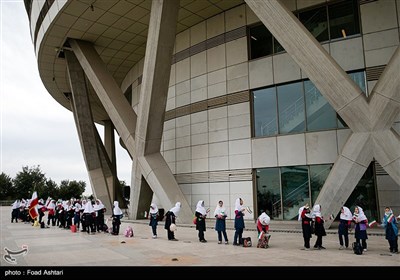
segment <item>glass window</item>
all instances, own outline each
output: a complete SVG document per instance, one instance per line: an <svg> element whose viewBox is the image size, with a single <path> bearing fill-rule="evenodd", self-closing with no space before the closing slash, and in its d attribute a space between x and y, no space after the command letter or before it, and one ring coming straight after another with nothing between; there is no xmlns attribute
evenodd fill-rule
<svg viewBox="0 0 400 280"><path fill-rule="evenodd" d="M330 165L314 165L310 166L310 177L311 197L312 205L314 205L315 201L318 197L319 193L323 186L332 168L332 167L331 163Z"/></svg>
<svg viewBox="0 0 400 280"><path fill-rule="evenodd" d="M275 55L277 53L284 52L285 50L281 44L274 38L274 51Z"/></svg>
<svg viewBox="0 0 400 280"><path fill-rule="evenodd" d="M279 133L302 132L305 130L305 113L304 98L302 86L302 82L298 82L279 86L277 88L278 101L279 123Z"/></svg>
<svg viewBox="0 0 400 280"><path fill-rule="evenodd" d="M304 81L304 85L306 105L307 127L307 131L313 131L329 129L333 129L337 127L336 118L336 112L320 92L311 81L307 80L308 81Z"/></svg>
<svg viewBox="0 0 400 280"><path fill-rule="evenodd" d="M273 53L272 39L273 37L272 35L267 28L263 25L257 25L259 26L252 27L249 29L249 33L250 39L249 37L251 51L250 49L250 59L253 59L269 55Z"/></svg>
<svg viewBox="0 0 400 280"><path fill-rule="evenodd" d="M293 167L282 167L281 170L282 194L283 202L283 215L285 220L297 220L298 216L298 209L302 206L309 202L308 166L295 166Z"/></svg>
<svg viewBox="0 0 400 280"><path fill-rule="evenodd" d="M376 196L375 191L374 168L374 162L371 163L348 199L344 205L350 208L353 213L355 206L359 206L363 209L365 214L369 221L377 220L379 219L377 209Z"/></svg>
<svg viewBox="0 0 400 280"><path fill-rule="evenodd" d="M273 88L269 88L253 91L253 99L254 121L254 128L255 136L264 136L275 135L278 133L277 122L277 109L276 92L275 87L271 87Z"/></svg>
<svg viewBox="0 0 400 280"><path fill-rule="evenodd" d="M329 19L330 31L330 39L341 38L345 38L348 36L360 33L359 21L358 12L358 6L357 1L345 1L332 5L328 6Z"/></svg>
<svg viewBox="0 0 400 280"><path fill-rule="evenodd" d="M318 8L299 13L299 19L311 34L320 42L329 40L327 14L326 6Z"/></svg>
<svg viewBox="0 0 400 280"><path fill-rule="evenodd" d="M357 84L366 96L368 96L367 93L366 89L365 76L365 72L363 71L359 71L361 72L357 72L351 73L349 74L350 78Z"/></svg>
<svg viewBox="0 0 400 280"><path fill-rule="evenodd" d="M273 219L282 219L280 182L279 173L279 168L266 168L264 169L258 169L256 173L257 195L257 199L258 215L261 214L261 210L266 210L267 214Z"/></svg>

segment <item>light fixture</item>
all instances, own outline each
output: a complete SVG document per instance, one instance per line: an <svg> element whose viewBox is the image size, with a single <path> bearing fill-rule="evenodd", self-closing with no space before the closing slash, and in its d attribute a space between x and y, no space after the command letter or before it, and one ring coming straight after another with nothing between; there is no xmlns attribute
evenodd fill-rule
<svg viewBox="0 0 400 280"><path fill-rule="evenodd" d="M258 39L253 36L251 36L251 39L258 41L256 40Z"/></svg>
<svg viewBox="0 0 400 280"><path fill-rule="evenodd" d="M346 38L347 37L346 32L343 28L341 31L343 38Z"/></svg>

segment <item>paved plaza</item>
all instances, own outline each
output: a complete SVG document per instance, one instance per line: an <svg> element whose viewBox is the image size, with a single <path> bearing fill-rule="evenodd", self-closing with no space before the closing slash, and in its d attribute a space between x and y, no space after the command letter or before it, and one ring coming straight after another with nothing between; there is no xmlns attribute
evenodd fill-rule
<svg viewBox="0 0 400 280"><path fill-rule="evenodd" d="M22 223L10 223L11 207L0 207L1 213L1 266L255 266L259 267L270 266L400 266L400 255L389 254L388 243L383 235L383 229L371 229L368 241L368 251L360 256L354 255L352 250L339 250L338 236L335 229L328 231L328 235L322 239L326 250L314 250L306 251L302 250L303 242L302 234L298 231L299 227L287 224L272 221L270 248L266 249L259 249L254 246L250 248L237 247L232 245L234 230L227 230L230 245L217 244L217 233L211 228L207 228L205 235L208 243L199 243L197 236L197 231L190 225L179 225L176 234L177 242L168 241L166 232L161 222L158 227L158 239L152 239L151 229L145 221L123 221L119 237L103 233L98 233L91 235L84 233L76 233L56 227L45 229ZM28 254L15 256L17 264L11 265L4 260L5 248L16 251L21 250L23 245L28 245ZM258 238L254 223L247 221L244 236L250 236L254 241ZM134 238L127 238L123 236L123 232L129 224L134 228ZM213 221L209 220L207 226L213 226ZM350 242L354 242L354 234L351 234ZM312 246L317 238L313 237L311 243ZM288 227L287 231L281 227ZM228 223L228 228L233 224Z"/></svg>

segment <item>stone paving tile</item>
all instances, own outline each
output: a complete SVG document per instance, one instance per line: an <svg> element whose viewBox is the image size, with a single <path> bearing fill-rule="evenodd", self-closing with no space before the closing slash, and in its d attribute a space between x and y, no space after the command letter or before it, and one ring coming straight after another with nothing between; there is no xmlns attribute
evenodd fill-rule
<svg viewBox="0 0 400 280"><path fill-rule="evenodd" d="M257 267L274 266L395 266L400 267L400 255L389 254L388 243L382 235L376 230L379 235L370 235L368 241L368 252L360 256L355 256L351 250L339 250L338 234L334 234L334 230L328 230L333 234L329 234L323 238L323 245L328 249L306 251L302 250L303 243L302 234L298 232L293 232L293 224L288 223L286 231L280 224L280 232L271 232L270 248L264 249L236 247L232 245L234 231L229 228L228 232L229 245L217 244L217 234L212 228L208 228L205 234L208 243L199 243L198 238L198 232L190 225L179 225L175 235L179 242L168 241L162 223L158 226L158 239L151 239L151 229L146 221L141 220L131 222L124 220L121 226L119 237L99 232L92 236L82 232L74 233L54 227L47 229L42 229L23 223L11 224L9 219L10 207L0 207L1 239L1 256L0 265L11 266L3 261L4 247L15 250L20 249L23 244L29 245L29 253L24 256L17 256L17 266L164 266L253 266ZM132 226L135 234L133 238L124 238L123 233L128 224ZM257 238L257 232L253 230L246 230L243 235L251 237L254 244ZM253 229L254 224L246 220L247 229ZM354 242L354 232L350 236L350 242ZM311 241L311 247L317 238L313 237ZM207 226L213 226L211 221Z"/></svg>

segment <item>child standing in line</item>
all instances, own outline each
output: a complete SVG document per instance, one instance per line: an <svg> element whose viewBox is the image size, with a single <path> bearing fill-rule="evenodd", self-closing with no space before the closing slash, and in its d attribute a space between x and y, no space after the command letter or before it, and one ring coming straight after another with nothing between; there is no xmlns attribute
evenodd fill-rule
<svg viewBox="0 0 400 280"><path fill-rule="evenodd" d="M119 203L118 201L114 201L114 206L112 218L112 223L113 229L112 234L115 235L119 235L119 231L121 222L120 219L121 219L123 214L121 209L119 207Z"/></svg>
<svg viewBox="0 0 400 280"><path fill-rule="evenodd" d="M356 242L360 244L360 239L362 242L362 246L364 251L366 252L367 250L367 244L366 240L368 239L366 228L367 229L368 220L364 213L363 209L359 206L356 206L354 212L353 217L353 221L355 224L355 234Z"/></svg>
<svg viewBox="0 0 400 280"><path fill-rule="evenodd" d="M385 214L382 220L382 222L381 226L385 228L386 238L388 240L390 248L390 252L393 253L398 254L398 231L396 218L393 213L392 209L389 207L385 207Z"/></svg>
<svg viewBox="0 0 400 280"><path fill-rule="evenodd" d="M313 214L315 225L315 234L317 237L316 244L315 242L314 249L320 250L321 249L326 249L326 248L322 246L322 237L327 235L326 234L324 227L324 221L321 212L321 207L319 204L315 204L313 208Z"/></svg>
<svg viewBox="0 0 400 280"><path fill-rule="evenodd" d="M223 206L223 202L224 201L220 200L214 212L214 215L216 219L215 231L216 230L218 234L218 244L221 244L222 242L222 234L223 234L225 242L225 244L228 244L228 240L226 232L226 219L227 217L226 210Z"/></svg>
<svg viewBox="0 0 400 280"><path fill-rule="evenodd" d="M351 226L352 216L350 209L344 206L341 208L340 221L338 229L339 241L340 245L339 250L343 250L345 244L346 249L347 249L349 245L348 230ZM343 236L344 238L344 243L343 240Z"/></svg>
<svg viewBox="0 0 400 280"><path fill-rule="evenodd" d="M236 246L243 245L243 240L242 236L244 228L245 228L244 220L244 216L245 208L241 205L243 205L243 201L241 198L237 198L235 202L235 219L234 224L235 230L233 246L234 245Z"/></svg>
<svg viewBox="0 0 400 280"><path fill-rule="evenodd" d="M303 236L304 242L304 250L310 250L310 240L312 236L312 232L311 227L312 217L310 209L308 204L306 204L302 209L300 216L302 227Z"/></svg>
<svg viewBox="0 0 400 280"><path fill-rule="evenodd" d="M149 226L151 226L153 235L152 238L155 239L157 238L157 227L158 223L159 211L157 206L155 203L151 203L149 213L149 220L150 218Z"/></svg>

